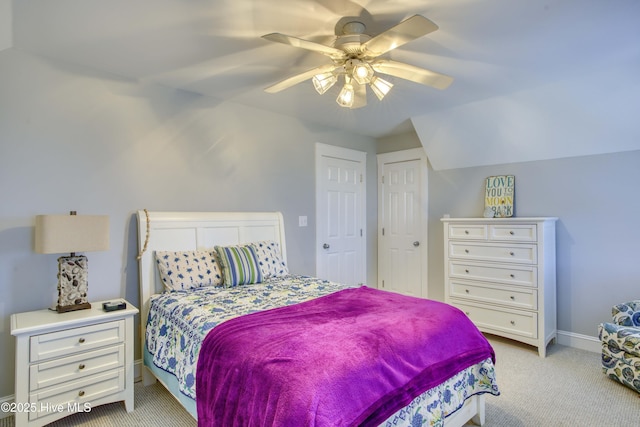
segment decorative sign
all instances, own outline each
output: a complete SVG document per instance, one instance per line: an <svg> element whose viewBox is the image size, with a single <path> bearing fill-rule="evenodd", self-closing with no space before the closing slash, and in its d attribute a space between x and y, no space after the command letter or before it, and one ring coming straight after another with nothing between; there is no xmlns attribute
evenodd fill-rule
<svg viewBox="0 0 640 427"><path fill-rule="evenodd" d="M485 217L494 217L498 218L505 217L512 217L514 213L514 200L515 176L511 175L505 176L491 176L486 178L485 189Z"/></svg>

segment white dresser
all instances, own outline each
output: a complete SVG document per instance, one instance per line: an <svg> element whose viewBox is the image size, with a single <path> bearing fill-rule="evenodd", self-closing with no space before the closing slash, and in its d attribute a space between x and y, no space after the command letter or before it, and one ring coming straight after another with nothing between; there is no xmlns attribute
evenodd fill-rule
<svg viewBox="0 0 640 427"><path fill-rule="evenodd" d="M94 302L91 309L60 313L48 309L31 312L12 314L11 319L11 334L16 336L15 401L11 411L15 413L16 426L41 426L73 413L82 411L87 412L97 405L124 400L126 411L131 412L134 406L133 381L133 317L139 311L127 302L127 309L107 312L102 309L102 302Z"/></svg>
<svg viewBox="0 0 640 427"><path fill-rule="evenodd" d="M445 302L455 306L465 312L481 331L505 337L536 346L541 357L545 357L547 344L557 336L556 292L555 225L557 218L524 218L443 218L444 230L444 254Z"/></svg>

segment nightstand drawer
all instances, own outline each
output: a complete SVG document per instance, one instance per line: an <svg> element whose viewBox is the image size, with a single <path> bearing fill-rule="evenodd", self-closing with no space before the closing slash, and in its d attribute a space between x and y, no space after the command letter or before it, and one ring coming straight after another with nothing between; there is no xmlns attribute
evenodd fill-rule
<svg viewBox="0 0 640 427"><path fill-rule="evenodd" d="M83 379L52 387L31 393L29 397L29 403L34 405L40 412L33 412L29 414L29 419L31 420L49 415L56 415L56 409L49 411L46 410L47 408L62 408L66 410L78 404L77 408L82 409L83 405L110 395L118 393L125 389L125 373L124 368L101 374L94 375Z"/></svg>
<svg viewBox="0 0 640 427"><path fill-rule="evenodd" d="M119 343L124 341L125 337L125 324L124 320L116 321L75 328L30 337L30 358L31 362L35 362L61 356L71 355L78 352L83 352L105 346Z"/></svg>
<svg viewBox="0 0 640 427"><path fill-rule="evenodd" d="M30 389L34 390L52 386L63 382L75 380L109 370L123 367L125 362L125 352L124 344L103 348L93 351L81 353L71 356L31 365L30 368Z"/></svg>

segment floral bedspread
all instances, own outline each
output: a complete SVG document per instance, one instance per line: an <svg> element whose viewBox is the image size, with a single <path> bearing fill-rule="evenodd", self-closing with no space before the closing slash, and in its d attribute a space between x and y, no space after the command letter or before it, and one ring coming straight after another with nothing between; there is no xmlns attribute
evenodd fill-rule
<svg viewBox="0 0 640 427"><path fill-rule="evenodd" d="M283 277L269 279L262 283L231 288L208 287L187 291L174 291L152 296L146 331L146 344L156 366L176 376L181 392L194 399L196 394L196 373L197 359L202 342L209 331L220 323L240 315L298 303L343 289L349 286L305 276L288 275ZM493 364L490 359L468 368L444 383L420 395L408 406L399 411L383 424L389 426L442 426L446 416L459 408L467 397L480 393L498 394Z"/></svg>

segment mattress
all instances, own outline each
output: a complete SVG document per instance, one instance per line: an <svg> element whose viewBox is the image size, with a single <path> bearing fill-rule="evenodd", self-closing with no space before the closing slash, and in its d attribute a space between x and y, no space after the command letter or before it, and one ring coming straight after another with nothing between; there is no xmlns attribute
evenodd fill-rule
<svg viewBox="0 0 640 427"><path fill-rule="evenodd" d="M228 288L207 287L189 291L176 291L152 296L146 331L145 361L153 363L155 371L162 370L164 377L174 378L181 401L195 399L197 394L195 377L199 351L206 334L217 325L237 316L302 302L347 288L348 286L305 276L288 275L280 278L273 278L259 284ZM459 372L448 380L418 396L413 402L390 417L383 425L433 425L440 425L447 416L459 409L468 397L481 393L499 394L495 380L495 372L491 358ZM188 408L195 408L195 405L184 405Z"/></svg>

